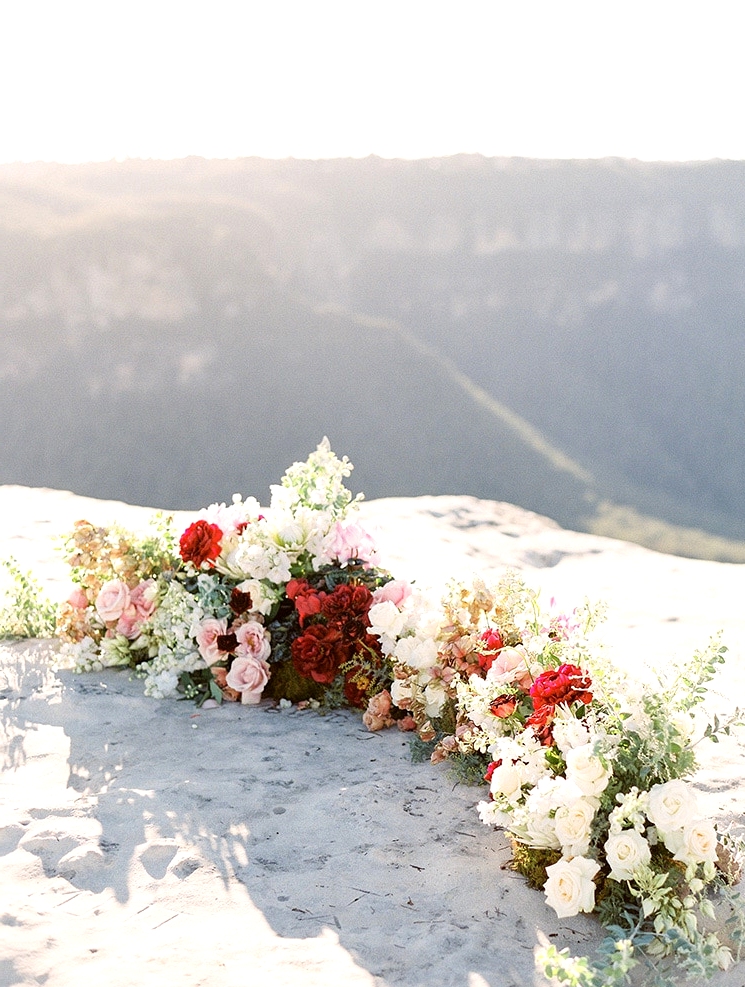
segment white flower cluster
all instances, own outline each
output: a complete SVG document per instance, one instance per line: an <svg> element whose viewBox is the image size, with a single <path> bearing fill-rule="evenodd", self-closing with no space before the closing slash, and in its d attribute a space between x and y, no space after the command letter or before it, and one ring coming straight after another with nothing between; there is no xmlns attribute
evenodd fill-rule
<svg viewBox="0 0 745 987"><path fill-rule="evenodd" d="M174 580L170 583L163 599L152 617L144 634L150 642L150 661L143 665L144 689L146 695L156 698L176 696L179 674L206 666L198 650L195 639L196 627L205 614L196 598L186 590L180 582Z"/></svg>
<svg viewBox="0 0 745 987"><path fill-rule="evenodd" d="M398 605L389 600L373 605L369 610L370 633L379 636L383 653L393 661L395 678L390 689L393 702L401 709L410 710L417 706L430 718L436 718L440 713L447 697L446 684L442 677L438 651L438 637L442 627L442 615L432 609L426 598L421 593L413 593Z"/></svg>
<svg viewBox="0 0 745 987"><path fill-rule="evenodd" d="M353 469L347 459L339 460L330 449L328 439L324 440L306 462L293 464L284 475L281 485L272 485L270 506L263 510L254 499L244 502L235 497L232 508L213 506L203 513L204 519L227 531L215 566L223 575L252 582L244 590L251 593L255 609L267 614L281 594L275 587L284 586L299 567L316 569L333 562L344 564L352 557L367 562L374 561L375 549L371 538L359 525L342 523L350 510L357 507L360 496L353 500L343 481Z"/></svg>

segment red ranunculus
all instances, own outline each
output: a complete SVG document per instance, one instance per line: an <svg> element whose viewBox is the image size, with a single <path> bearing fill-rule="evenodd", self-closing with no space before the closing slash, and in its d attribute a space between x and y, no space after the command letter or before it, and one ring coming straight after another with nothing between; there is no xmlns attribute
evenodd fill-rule
<svg viewBox="0 0 745 987"><path fill-rule="evenodd" d="M342 636L338 629L318 623L311 625L291 643L291 650L294 666L299 674L322 684L332 684L341 663L348 657L342 642Z"/></svg>
<svg viewBox="0 0 745 987"><path fill-rule="evenodd" d="M217 525L211 524L203 519L199 519L187 528L180 537L180 552L182 559L186 562L192 562L196 567L200 567L204 561L213 561L219 556L223 533Z"/></svg>
<svg viewBox="0 0 745 987"><path fill-rule="evenodd" d="M498 629L488 629L482 633L480 640L485 644L485 650L477 653L479 664L484 671L488 671L492 664L497 654L504 646L504 641L500 632Z"/></svg>
<svg viewBox="0 0 745 987"><path fill-rule="evenodd" d="M305 620L309 617L318 615L321 611L322 603L327 594L322 591L317 591L304 579L291 579L286 586L286 594L294 603L299 617L300 627L304 626Z"/></svg>
<svg viewBox="0 0 745 987"><path fill-rule="evenodd" d="M493 699L489 708L491 713L499 718L504 718L508 717L514 713L517 706L517 697L513 694L503 694Z"/></svg>
<svg viewBox="0 0 745 987"><path fill-rule="evenodd" d="M536 710L546 705L553 706L560 704L568 704L577 701L587 705L592 701L591 678L577 666L570 664L561 664L558 669L545 671L541 673L530 688L530 695Z"/></svg>

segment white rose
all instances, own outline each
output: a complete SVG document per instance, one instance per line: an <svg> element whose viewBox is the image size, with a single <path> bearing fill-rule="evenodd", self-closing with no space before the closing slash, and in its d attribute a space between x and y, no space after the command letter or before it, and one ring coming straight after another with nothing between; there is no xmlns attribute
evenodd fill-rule
<svg viewBox="0 0 745 987"><path fill-rule="evenodd" d="M520 773L515 764L503 762L500 766L494 769L491 778L491 791L494 796L503 796L509 800L516 794L520 793L522 785L522 781Z"/></svg>
<svg viewBox="0 0 745 987"><path fill-rule="evenodd" d="M547 878L544 888L548 905L553 908L559 918L570 917L582 912L591 912L595 904L595 886L592 880L600 868L599 863L581 856L568 861L564 858L546 868Z"/></svg>
<svg viewBox="0 0 745 987"><path fill-rule="evenodd" d="M674 859L678 860L685 864L694 863L702 863L708 861L715 862L717 858L717 834L714 824L708 820L697 820L686 825L683 829L667 835L664 842L667 848L674 853Z"/></svg>
<svg viewBox="0 0 745 987"><path fill-rule="evenodd" d="M424 688L425 713L428 718L435 718L439 716L447 697L444 685L441 679L434 679Z"/></svg>
<svg viewBox="0 0 745 987"><path fill-rule="evenodd" d="M591 828L596 809L592 803L584 799L580 799L568 805L561 806L557 809L554 819L555 832L565 854L573 856L581 856L588 852Z"/></svg>
<svg viewBox="0 0 745 987"><path fill-rule="evenodd" d="M586 744L579 747L571 748L565 752L566 768L566 779L574 783L586 796L594 796L599 795L605 790L612 773L594 752L594 745Z"/></svg>
<svg viewBox="0 0 745 987"><path fill-rule="evenodd" d="M699 816L695 794L689 785L681 780L677 779L666 783L653 786L649 792L649 803L647 811L647 816L663 836L671 833L676 830L681 830Z"/></svg>
<svg viewBox="0 0 745 987"><path fill-rule="evenodd" d="M651 859L651 854L649 845L644 837L634 830L624 830L610 836L604 846L607 861L611 869L610 877L616 881L631 880L638 869L649 864Z"/></svg>
<svg viewBox="0 0 745 987"><path fill-rule="evenodd" d="M406 621L406 617L391 600L387 600L371 606L368 613L371 633L381 636L386 635L390 638L396 638L401 634Z"/></svg>

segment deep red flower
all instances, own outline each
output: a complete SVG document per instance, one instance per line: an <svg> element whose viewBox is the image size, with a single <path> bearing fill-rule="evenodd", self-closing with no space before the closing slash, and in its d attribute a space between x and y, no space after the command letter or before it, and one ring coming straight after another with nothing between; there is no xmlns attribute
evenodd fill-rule
<svg viewBox="0 0 745 987"><path fill-rule="evenodd" d="M223 533L217 525L211 524L203 519L199 519L187 528L180 537L180 553L183 561L193 563L196 567L200 567L204 561L213 561L219 556Z"/></svg>
<svg viewBox="0 0 745 987"><path fill-rule="evenodd" d="M348 656L344 648L340 631L334 627L317 623L311 625L291 643L291 651L294 665L299 674L322 684L332 684L339 667Z"/></svg>
<svg viewBox="0 0 745 987"><path fill-rule="evenodd" d="M481 668L486 672L490 668L499 651L504 647L504 641L499 629L488 629L482 633L480 640L485 644L485 650L477 653L478 661Z"/></svg>
<svg viewBox="0 0 745 987"><path fill-rule="evenodd" d="M488 783L491 782L492 777L495 770L503 763L501 759L497 761L492 761L488 766L484 776L484 780Z"/></svg>
<svg viewBox="0 0 745 987"><path fill-rule="evenodd" d="M543 746L552 746L554 742L552 730L553 722L555 714L555 706L551 704L546 704L535 709L526 721L526 727L532 727L536 738L540 741Z"/></svg>
<svg viewBox="0 0 745 987"><path fill-rule="evenodd" d="M321 612L321 605L327 594L322 591L317 591L304 579L293 579L287 584L286 594L294 603L299 617L300 627L304 626L305 620L309 617L317 615Z"/></svg>
<svg viewBox="0 0 745 987"><path fill-rule="evenodd" d="M321 602L321 612L328 622L338 627L348 641L355 641L366 636L369 626L368 613L373 601L372 592L364 585L340 584Z"/></svg>
<svg viewBox="0 0 745 987"><path fill-rule="evenodd" d="M239 644L235 633L230 632L223 635L218 635L215 640L215 643L219 651L228 654L234 653Z"/></svg>
<svg viewBox="0 0 745 987"><path fill-rule="evenodd" d="M234 587L231 594L230 607L234 614L239 615L250 611L252 607L252 599L250 593L239 590L238 587Z"/></svg>
<svg viewBox="0 0 745 987"><path fill-rule="evenodd" d="M359 708L366 708L368 700L367 690L371 684L366 680L360 666L356 666L345 674L344 689L344 694L347 701L352 707Z"/></svg>
<svg viewBox="0 0 745 987"><path fill-rule="evenodd" d="M513 714L517 706L517 697L513 694L503 694L493 699L489 708L492 714L500 718L506 718Z"/></svg>
<svg viewBox="0 0 745 987"><path fill-rule="evenodd" d="M535 710L547 705L552 707L561 704L569 704L576 701L588 705L592 700L593 696L590 690L592 683L590 677L577 666L570 664L561 664L558 669L545 671L541 673L530 688L530 693Z"/></svg>

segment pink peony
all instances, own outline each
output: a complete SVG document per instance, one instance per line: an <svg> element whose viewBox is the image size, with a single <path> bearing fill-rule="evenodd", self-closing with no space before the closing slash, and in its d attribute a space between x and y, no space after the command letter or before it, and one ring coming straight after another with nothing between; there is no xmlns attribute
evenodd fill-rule
<svg viewBox="0 0 745 987"><path fill-rule="evenodd" d="M101 619L107 624L117 622L124 612L130 605L130 591L126 584L120 580L111 580L103 585L96 598L95 607Z"/></svg>
<svg viewBox="0 0 745 987"><path fill-rule="evenodd" d="M389 601L399 608L404 601L411 595L412 589L408 582L404 580L391 580L383 586L377 589L372 593L374 604Z"/></svg>
<svg viewBox="0 0 745 987"><path fill-rule="evenodd" d="M240 657L249 656L260 661L266 661L271 651L270 637L263 625L257 621L251 620L239 626L235 631L235 635L238 642L236 649L236 655Z"/></svg>
<svg viewBox="0 0 745 987"><path fill-rule="evenodd" d="M226 677L226 685L240 693L242 703L254 705L260 703L262 692L270 677L270 668L267 662L250 654L243 654L235 658Z"/></svg>
<svg viewBox="0 0 745 987"><path fill-rule="evenodd" d="M217 643L219 637L224 636L227 632L227 619L206 618L200 622L195 636L200 654L208 666L222 659L224 655Z"/></svg>

